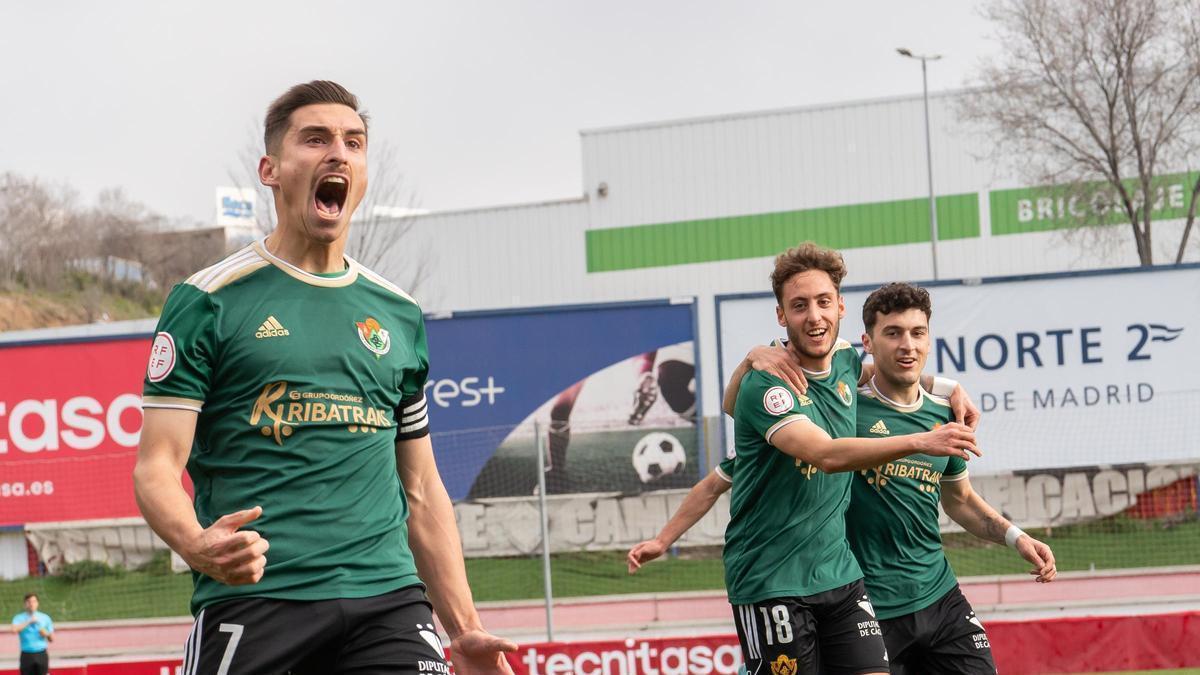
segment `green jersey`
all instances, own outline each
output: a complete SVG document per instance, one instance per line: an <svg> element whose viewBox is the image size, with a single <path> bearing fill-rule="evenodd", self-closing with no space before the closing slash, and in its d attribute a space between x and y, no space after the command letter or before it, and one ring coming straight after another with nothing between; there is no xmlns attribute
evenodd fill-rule
<svg viewBox="0 0 1200 675"><path fill-rule="evenodd" d="M797 394L778 378L753 370L742 380L734 410L736 458L720 465L733 483L724 555L726 584L731 604L750 604L771 598L812 595L859 580L863 575L845 540L845 512L850 496L851 473L826 474L772 446L771 439L782 428L791 423L817 424L834 438L853 435L856 404L855 388L861 372L861 360L848 342L838 340L829 372L807 374L810 386L806 396Z"/></svg>
<svg viewBox="0 0 1200 675"><path fill-rule="evenodd" d="M855 472L847 521L847 537L865 575L865 583L878 619L888 619L918 611L933 604L956 584L956 579L943 551L939 527L940 482L966 479L967 469L964 459L916 454L868 470ZM923 392L918 402L908 406L888 400L870 385L860 389L857 430L858 437L873 438L926 432L954 419L947 400Z"/></svg>
<svg viewBox="0 0 1200 675"><path fill-rule="evenodd" d="M414 300L392 284L353 261L338 275L312 275L270 254L259 241L172 288L160 318L144 385L144 407L194 410L198 418L187 470L194 486L194 507L200 524L206 528L223 515L261 504L263 516L246 527L260 532L270 543L264 576L256 585L228 586L194 572L193 612L218 601L247 596L297 600L368 597L419 582L407 539L407 503L396 469L395 440L418 438L429 433L423 390L429 364L422 313Z"/></svg>

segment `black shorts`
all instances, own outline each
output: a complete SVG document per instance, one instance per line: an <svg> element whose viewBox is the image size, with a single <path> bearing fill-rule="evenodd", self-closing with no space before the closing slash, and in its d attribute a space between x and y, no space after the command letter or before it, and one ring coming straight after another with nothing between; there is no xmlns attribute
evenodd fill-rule
<svg viewBox="0 0 1200 675"><path fill-rule="evenodd" d="M885 640L892 663L891 674L896 675L959 675L994 675L996 671L987 634L957 584L932 605L913 613L881 621Z"/></svg>
<svg viewBox="0 0 1200 675"><path fill-rule="evenodd" d="M186 675L312 675L398 673L414 675L447 675L450 671L432 619L432 611L422 586L416 585L374 597L312 601L296 601L261 598L236 599L206 607L197 616L186 645L182 673Z"/></svg>
<svg viewBox="0 0 1200 675"><path fill-rule="evenodd" d="M49 661L47 652L43 651L34 653L28 652L21 652L19 663L19 671L20 675L47 675Z"/></svg>
<svg viewBox="0 0 1200 675"><path fill-rule="evenodd" d="M774 598L750 605L734 606L735 622L747 670L749 674L824 675L888 672L887 654L880 629L861 579L850 584L812 596Z"/></svg>

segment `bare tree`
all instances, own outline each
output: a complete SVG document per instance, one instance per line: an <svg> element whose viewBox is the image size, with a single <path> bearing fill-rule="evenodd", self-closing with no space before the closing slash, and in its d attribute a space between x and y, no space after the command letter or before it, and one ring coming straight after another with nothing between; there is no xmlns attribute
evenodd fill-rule
<svg viewBox="0 0 1200 675"><path fill-rule="evenodd" d="M1050 186L1058 206L1057 220L1095 234L1108 229L1091 226L1125 222L1130 226L1140 265L1154 264L1153 216L1166 207L1181 212L1184 190L1167 190L1168 173L1195 168L1200 127L1200 0L1001 0L984 11L996 26L1002 55L982 66L977 89L964 97L960 111L992 132L1006 155L1017 158L1029 179ZM1174 259L1182 262L1195 215L1200 179L1191 175L1186 219Z"/></svg>
<svg viewBox="0 0 1200 675"><path fill-rule="evenodd" d="M77 213L75 192L64 186L48 186L36 179L27 178L11 173L5 173L0 178L0 282L10 286L15 284L38 288L56 288L60 286L71 262L82 252L80 238L77 234Z"/></svg>
<svg viewBox="0 0 1200 675"><path fill-rule="evenodd" d="M396 149L386 141L372 141L369 146L369 182L368 189L354 216L346 249L347 254L369 268L384 268L402 241L410 245L415 238L411 236L416 216L421 213L415 193L409 186L399 163ZM262 235L270 234L276 224L272 191L259 182L257 169L262 153L262 128L257 123L251 130L249 139L238 153L237 169L228 171L229 178L235 187L254 190L258 198L255 213L257 228ZM421 262L392 280L415 296L429 276L431 251L425 249L418 258Z"/></svg>

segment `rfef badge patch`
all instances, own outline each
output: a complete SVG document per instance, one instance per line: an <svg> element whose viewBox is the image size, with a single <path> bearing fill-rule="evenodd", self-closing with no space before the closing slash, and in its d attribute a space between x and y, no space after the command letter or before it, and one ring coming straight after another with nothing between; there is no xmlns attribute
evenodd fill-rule
<svg viewBox="0 0 1200 675"><path fill-rule="evenodd" d="M764 395L763 400L764 409L769 413L773 415L778 416L790 411L794 408L795 404L794 398L791 392L786 388L779 386L774 386L767 390Z"/></svg>
<svg viewBox="0 0 1200 675"><path fill-rule="evenodd" d="M174 340L169 332L159 332L155 336L147 369L147 379L151 382L159 382L165 379L172 371L176 362L176 349Z"/></svg>

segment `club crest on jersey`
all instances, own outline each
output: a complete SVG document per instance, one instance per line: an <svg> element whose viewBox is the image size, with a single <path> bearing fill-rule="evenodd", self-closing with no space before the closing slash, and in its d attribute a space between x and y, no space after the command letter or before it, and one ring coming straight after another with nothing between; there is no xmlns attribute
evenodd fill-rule
<svg viewBox="0 0 1200 675"><path fill-rule="evenodd" d="M363 322L356 322L357 333L364 346L378 356L386 355L391 349L390 332L383 329L377 320L368 316Z"/></svg>
<svg viewBox="0 0 1200 675"><path fill-rule="evenodd" d="M837 394L842 403L847 406L851 406L853 402L853 393L851 388L843 381L839 380L837 383Z"/></svg>
<svg viewBox="0 0 1200 675"><path fill-rule="evenodd" d="M797 660L789 657L781 653L776 660L770 663L771 671L773 675L794 675L797 670Z"/></svg>
<svg viewBox="0 0 1200 675"><path fill-rule="evenodd" d="M795 402L792 393L785 388L778 386L774 386L766 391L763 398L763 405L765 410L769 413L776 416L781 415L793 409Z"/></svg>

